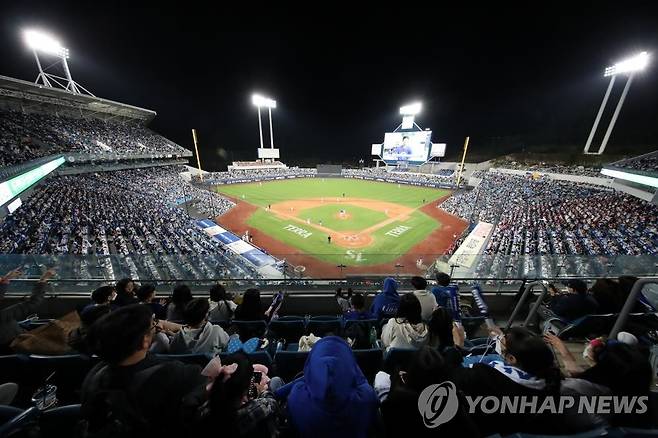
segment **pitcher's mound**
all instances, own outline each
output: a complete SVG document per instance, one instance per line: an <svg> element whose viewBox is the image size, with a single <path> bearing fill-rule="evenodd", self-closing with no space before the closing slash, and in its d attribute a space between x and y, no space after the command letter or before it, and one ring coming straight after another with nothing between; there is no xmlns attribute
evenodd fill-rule
<svg viewBox="0 0 658 438"><path fill-rule="evenodd" d="M372 242L372 236L368 234L355 234L347 233L339 237L335 242L340 246L350 248L361 248L369 246Z"/></svg>
<svg viewBox="0 0 658 438"><path fill-rule="evenodd" d="M344 213L339 212L335 214L334 213L334 218L341 220L346 220L351 219L352 215L348 212L342 212Z"/></svg>

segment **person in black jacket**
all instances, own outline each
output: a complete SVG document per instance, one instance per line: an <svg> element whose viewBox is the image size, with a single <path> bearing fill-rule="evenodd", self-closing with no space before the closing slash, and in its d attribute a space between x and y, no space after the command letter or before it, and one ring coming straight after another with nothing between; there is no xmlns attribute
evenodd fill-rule
<svg viewBox="0 0 658 438"><path fill-rule="evenodd" d="M95 322L90 329L87 340L92 352L98 355L101 360L88 374L83 381L81 393L81 417L88 434L107 436L142 436L146 434L158 436L184 436L205 396L206 378L201 375L201 368L196 365L187 365L177 361L158 359L148 353L155 331L159 329L157 322L153 320L151 308L138 304L123 307L104 316Z"/></svg>
<svg viewBox="0 0 658 438"><path fill-rule="evenodd" d="M382 394L382 388L375 387L382 401L381 408L382 416L387 436L394 437L405 436L416 437L433 436L460 437L465 438L480 436L474 421L467 414L467 404L460 394L456 394L460 406L454 418L436 428L430 428L426 427L419 412L419 396L428 386L448 381L450 377L447 365L442 355L437 349L426 346L414 353L406 370L402 371L397 375L391 376L392 386L388 395ZM379 373L376 382L382 378L383 373Z"/></svg>
<svg viewBox="0 0 658 438"><path fill-rule="evenodd" d="M509 330L500 340L498 350L505 361L494 361L486 363L476 363L470 368L455 367L452 380L464 394L472 397L483 396L493 396L501 398L505 396L538 396L540 401L546 396L558 396L562 377L552 352L542 339L526 329L516 327ZM557 417L549 414L512 414L506 413L486 414L477 409L472 416L482 435L486 436L496 433L503 435L517 432L540 433L563 432Z"/></svg>
<svg viewBox="0 0 658 438"><path fill-rule="evenodd" d="M549 291L553 296L549 306L550 310L563 320L572 321L583 316L596 313L597 309L597 302L588 292L587 285L583 280L573 279L567 282L567 292L560 295L553 286Z"/></svg>
<svg viewBox="0 0 658 438"><path fill-rule="evenodd" d="M114 306L120 307L124 306L138 303L138 299L135 295L135 285L134 281L130 278L123 278L117 282L115 287L116 293L116 297L113 302Z"/></svg>
<svg viewBox="0 0 658 438"><path fill-rule="evenodd" d="M31 294L27 300L11 305L0 310L0 351L9 352L9 345L17 336L25 331L18 323L34 313L35 313L42 301L47 288L47 282L55 273L54 269L49 269L44 273L40 279L34 286ZM20 270L16 269L9 272L0 279L0 299L4 298L9 285L12 279L18 278L21 274Z"/></svg>

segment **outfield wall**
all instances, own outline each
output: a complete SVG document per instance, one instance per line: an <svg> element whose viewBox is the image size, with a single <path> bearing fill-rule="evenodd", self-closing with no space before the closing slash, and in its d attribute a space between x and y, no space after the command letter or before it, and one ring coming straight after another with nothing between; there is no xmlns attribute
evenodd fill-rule
<svg viewBox="0 0 658 438"><path fill-rule="evenodd" d="M392 177L371 176L343 175L342 178L351 179L356 179L372 181L392 183L403 184L422 187L436 188L451 189L455 189L454 185L445 183L428 183L414 182L406 180L399 179Z"/></svg>

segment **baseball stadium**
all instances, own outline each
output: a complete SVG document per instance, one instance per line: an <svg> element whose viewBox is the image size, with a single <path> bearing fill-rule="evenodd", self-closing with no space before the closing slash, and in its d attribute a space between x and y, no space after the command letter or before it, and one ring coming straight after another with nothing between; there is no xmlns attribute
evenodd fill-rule
<svg viewBox="0 0 658 438"><path fill-rule="evenodd" d="M263 47L262 35L214 30L223 43L193 31L179 34L192 53L209 53L217 43L239 61L204 71L157 70L139 63L168 52L147 49L145 34L166 37L175 23L162 16L142 29L124 16L125 28L76 29L60 37L34 24L12 30L16 39L4 48L16 63L0 73L0 437L184 435L203 433L234 437L382 437L399 435L465 437L658 437L658 150L655 67L650 45L658 36L641 15L633 21L652 35L646 47L621 52L618 44L596 44L596 53L609 49L616 58L566 59L550 75L568 83L558 91L483 80L489 89L532 104L532 109L510 97L497 107L472 84L483 63L463 71L449 64L429 64L431 73L395 69L364 80L375 61L338 67L324 58L362 56L321 35L307 41L268 38L273 50L257 62L241 48ZM38 16L57 33L59 11L27 16L19 5L4 12L22 23ZM124 57L140 61L120 79L108 65ZM581 21L573 28L560 24L587 47ZM410 77L388 97L383 82L396 83L402 74ZM378 92L356 95L353 81ZM109 37L123 41L103 55ZM449 93L438 77L458 81ZM471 104L476 117L454 115ZM558 44L542 33L536 46ZM531 49L521 58L542 64ZM327 85L308 106L317 83ZM423 56L404 55L422 67ZM327 49L327 55L314 54L315 44ZM472 44L488 46L484 35Z"/></svg>

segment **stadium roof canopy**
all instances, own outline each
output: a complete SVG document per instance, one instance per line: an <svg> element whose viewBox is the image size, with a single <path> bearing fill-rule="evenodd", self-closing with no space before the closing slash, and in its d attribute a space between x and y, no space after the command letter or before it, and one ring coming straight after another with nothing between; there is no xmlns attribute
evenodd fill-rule
<svg viewBox="0 0 658 438"><path fill-rule="evenodd" d="M108 119L128 119L139 120L146 124L150 122L156 115L155 111L150 110L101 98L78 94L74 94L66 91L0 75L0 106L8 106L15 109L21 109L27 111L46 111L56 109L59 113L66 112L69 116L79 117L84 113L97 118Z"/></svg>
<svg viewBox="0 0 658 438"><path fill-rule="evenodd" d="M602 173L611 177L654 188L658 188L658 150L653 152L638 156L617 161L604 166L601 172Z"/></svg>

